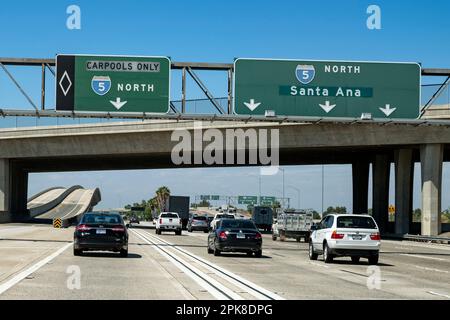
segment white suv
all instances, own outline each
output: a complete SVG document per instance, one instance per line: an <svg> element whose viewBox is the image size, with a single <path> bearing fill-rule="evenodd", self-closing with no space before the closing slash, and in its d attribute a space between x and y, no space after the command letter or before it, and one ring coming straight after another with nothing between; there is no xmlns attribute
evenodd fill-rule
<svg viewBox="0 0 450 320"><path fill-rule="evenodd" d="M311 228L311 234L309 246L309 256L311 260L316 260L319 254L323 254L324 261L328 263L332 262L334 257L341 256L350 256L354 263L358 263L361 257L368 258L369 264L374 265L378 264L380 245L380 235L378 227L373 218L369 215L343 214L330 214L323 218L319 224Z"/></svg>

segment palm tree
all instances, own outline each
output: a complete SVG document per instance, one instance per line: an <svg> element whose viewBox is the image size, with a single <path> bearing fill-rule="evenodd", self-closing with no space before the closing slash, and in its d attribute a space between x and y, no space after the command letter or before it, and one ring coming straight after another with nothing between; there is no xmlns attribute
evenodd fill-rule
<svg viewBox="0 0 450 320"><path fill-rule="evenodd" d="M170 191L168 187L165 186L159 187L156 192L156 198L158 210L160 212L165 211L166 209L167 204L169 196L170 196Z"/></svg>

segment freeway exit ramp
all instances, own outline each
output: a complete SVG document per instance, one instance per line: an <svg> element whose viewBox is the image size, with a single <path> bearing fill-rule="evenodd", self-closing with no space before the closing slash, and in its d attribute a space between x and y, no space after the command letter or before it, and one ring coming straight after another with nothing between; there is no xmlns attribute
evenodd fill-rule
<svg viewBox="0 0 450 320"><path fill-rule="evenodd" d="M73 186L69 188L58 187L47 189L28 199L28 203L27 207L30 213L31 218L47 220L52 221L56 219L69 220L77 219L80 216L86 212L91 211L93 207L101 201L100 189L85 189L80 186Z"/></svg>

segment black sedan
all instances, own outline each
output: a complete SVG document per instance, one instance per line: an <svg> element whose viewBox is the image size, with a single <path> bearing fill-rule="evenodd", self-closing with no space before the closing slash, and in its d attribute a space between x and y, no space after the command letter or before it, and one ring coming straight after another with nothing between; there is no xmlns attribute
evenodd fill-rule
<svg viewBox="0 0 450 320"><path fill-rule="evenodd" d="M262 237L252 220L236 219L222 219L217 221L216 228L209 233L208 238L208 253L218 256L223 252L245 252L249 257L254 253L256 257L262 257Z"/></svg>
<svg viewBox="0 0 450 320"><path fill-rule="evenodd" d="M91 212L85 214L76 228L74 234L74 255L79 256L85 251L110 251L119 252L122 257L128 257L128 232L121 215L114 213L97 213Z"/></svg>

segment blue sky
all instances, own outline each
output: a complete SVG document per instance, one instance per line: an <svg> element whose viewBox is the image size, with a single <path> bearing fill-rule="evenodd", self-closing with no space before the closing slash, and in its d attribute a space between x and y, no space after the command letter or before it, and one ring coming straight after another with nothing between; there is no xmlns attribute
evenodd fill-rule
<svg viewBox="0 0 450 320"><path fill-rule="evenodd" d="M450 32L450 1L254 1L85 1L16 1L3 2L0 14L0 56L49 58L61 53L160 55L170 56L173 61L230 62L237 57L286 58L312 59L388 61L408 61L421 62L424 67L437 67L450 68L448 36ZM178 193L184 193L183 186L177 181L181 171L155 170L97 173L95 180L90 173L35 175L30 179L30 193L48 185L70 183L101 187L104 195L103 207L117 206L117 191L106 190L128 181L120 193L121 204L149 197L155 187L166 181ZM248 193L248 188L253 184L251 174L257 169L209 169L188 171L196 182L188 191L202 193L215 188L222 193ZM346 166L327 167L328 178L326 204L351 206L350 168ZM289 168L293 184L300 185L304 190L305 206L320 208L320 170L316 167ZM0 71L0 107L31 108ZM39 72L32 74L27 70L10 68L35 101L39 101ZM199 73L216 96L224 96L226 92L226 78L221 74ZM76 3L81 9L81 30L67 30L66 25L66 7ZM369 30L366 26L367 8L371 3L381 7L382 30ZM172 85L172 99L177 100L180 94L180 82L175 74ZM227 174L233 177L235 184L228 184L226 188L214 182L226 178ZM274 179L267 188L267 194L274 194L281 186ZM189 98L201 98L202 94L191 85L188 89ZM15 126L15 119L0 119L0 126ZM19 125L35 125L34 119L18 119ZM48 107L53 107L52 88L48 89ZM450 205L450 198L444 194L444 207ZM291 190L290 195L297 204L296 193ZM47 80L51 88L53 79L49 74ZM40 124L46 124L45 120L40 120Z"/></svg>

